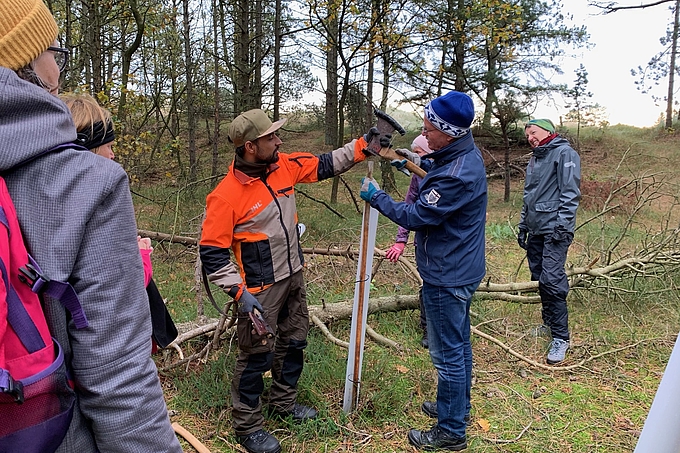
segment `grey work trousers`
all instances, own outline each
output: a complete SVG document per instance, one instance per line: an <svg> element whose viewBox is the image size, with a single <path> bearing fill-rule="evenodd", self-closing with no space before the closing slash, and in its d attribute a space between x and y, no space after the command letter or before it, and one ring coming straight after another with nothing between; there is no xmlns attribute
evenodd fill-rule
<svg viewBox="0 0 680 453"><path fill-rule="evenodd" d="M292 410L297 396L297 384L303 368L303 351L307 344L307 336L309 328L309 316L306 301L306 293L302 270L285 279L275 283L261 292L255 295L265 311L264 318L274 330L276 334L273 338L268 339L254 333L248 314L239 313L237 325L239 352L231 385L232 409L232 424L236 435L248 435L262 428L264 423L261 398L264 387L263 373L271 369L272 381L269 397L269 404L274 410L284 412Z"/></svg>

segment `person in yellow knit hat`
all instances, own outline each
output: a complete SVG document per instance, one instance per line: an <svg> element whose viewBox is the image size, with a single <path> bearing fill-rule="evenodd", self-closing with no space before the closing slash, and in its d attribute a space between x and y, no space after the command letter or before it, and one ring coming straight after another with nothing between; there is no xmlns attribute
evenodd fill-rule
<svg viewBox="0 0 680 453"><path fill-rule="evenodd" d="M74 287L90 326L78 330L63 307L52 298L44 297L44 311L51 334L59 344L73 380L76 400L71 419L65 421L66 433L50 433L54 438L48 451L60 453L131 452L182 452L181 447L172 429L155 365L151 357L151 323L144 283L142 262L136 240L137 229L127 176L121 166L74 144L77 134L68 107L57 97L60 73L67 66L68 52L57 44L58 26L42 0L0 0L0 168L15 206L27 247L46 276L53 280L68 282ZM28 445L11 451L37 451ZM0 451L7 451L7 445L0 441Z"/></svg>

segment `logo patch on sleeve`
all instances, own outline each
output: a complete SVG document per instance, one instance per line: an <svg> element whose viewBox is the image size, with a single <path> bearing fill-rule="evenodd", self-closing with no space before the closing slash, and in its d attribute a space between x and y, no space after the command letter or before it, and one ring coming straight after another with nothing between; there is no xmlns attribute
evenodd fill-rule
<svg viewBox="0 0 680 453"><path fill-rule="evenodd" d="M431 205L436 206L438 201L441 197L441 195L434 189L432 189L429 193L425 195L425 199L429 205Z"/></svg>

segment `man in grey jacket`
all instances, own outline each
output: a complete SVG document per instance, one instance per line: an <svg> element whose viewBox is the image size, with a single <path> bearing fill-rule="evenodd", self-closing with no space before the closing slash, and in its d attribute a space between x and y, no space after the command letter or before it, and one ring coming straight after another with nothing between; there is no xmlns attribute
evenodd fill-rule
<svg viewBox="0 0 680 453"><path fill-rule="evenodd" d="M580 198L580 157L572 148L567 140L556 133L554 124L549 119L533 119L525 125L525 134L533 150L533 154L528 164L519 226L518 243L526 251L532 280L539 282L539 292L542 304L542 324L537 330L551 331L552 341L547 357L547 364L555 364L563 361L569 346L568 313L566 299L570 288L564 268L568 249L573 240L576 214Z"/></svg>
<svg viewBox="0 0 680 453"><path fill-rule="evenodd" d="M60 70L64 68L65 53L56 48L57 26L42 0L0 0L0 172L5 178L30 252L49 278L71 283L78 295L89 322L89 328L77 330L59 302L46 298L45 312L52 336L60 343L73 378L78 399L69 430L57 453L118 452L122 453L181 452L181 448L170 424L156 368L151 358L151 326L149 306L144 286L142 263L136 240L136 223L126 174L118 164L88 151L59 146L76 140L76 131L67 106L48 91L56 92Z"/></svg>

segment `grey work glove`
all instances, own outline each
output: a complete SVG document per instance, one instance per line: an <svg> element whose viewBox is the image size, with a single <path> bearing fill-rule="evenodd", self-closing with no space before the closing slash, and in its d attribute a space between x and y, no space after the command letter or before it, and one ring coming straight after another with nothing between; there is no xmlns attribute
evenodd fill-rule
<svg viewBox="0 0 680 453"><path fill-rule="evenodd" d="M234 286L228 293L238 303L238 307L239 312L244 313L250 313L257 309L261 313L265 312L258 300L249 292L244 287Z"/></svg>
<svg viewBox="0 0 680 453"><path fill-rule="evenodd" d="M396 149L394 152L400 156L404 157L408 160L412 162L417 166L420 166L421 162L421 157L416 153L406 149ZM404 167L405 166L405 162L403 162Z"/></svg>
<svg viewBox="0 0 680 453"><path fill-rule="evenodd" d="M526 250L527 248L527 241L528 231L525 229L520 227L518 232L517 239L518 244L522 249Z"/></svg>

